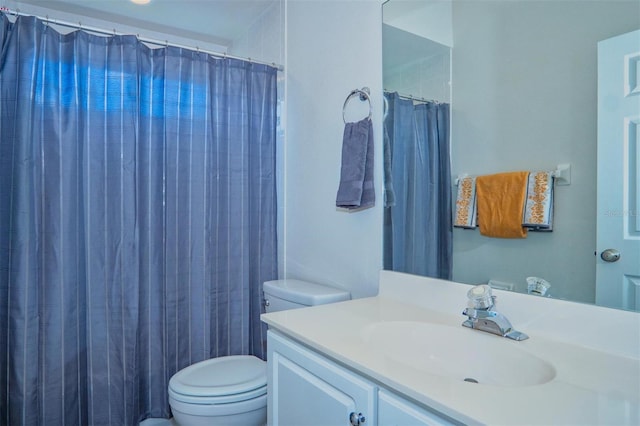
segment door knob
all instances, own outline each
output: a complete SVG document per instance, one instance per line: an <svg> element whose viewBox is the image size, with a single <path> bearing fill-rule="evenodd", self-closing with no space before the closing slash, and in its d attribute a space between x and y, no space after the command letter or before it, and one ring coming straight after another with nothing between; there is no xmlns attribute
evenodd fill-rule
<svg viewBox="0 0 640 426"><path fill-rule="evenodd" d="M620 253L618 250L614 249L607 249L603 251L602 251L600 256L602 260L606 261L607 262L615 262L619 260L620 258Z"/></svg>

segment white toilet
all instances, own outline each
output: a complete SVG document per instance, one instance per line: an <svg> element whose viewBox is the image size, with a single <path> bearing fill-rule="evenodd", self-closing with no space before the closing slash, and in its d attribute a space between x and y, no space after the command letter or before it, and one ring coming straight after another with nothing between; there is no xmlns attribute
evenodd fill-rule
<svg viewBox="0 0 640 426"><path fill-rule="evenodd" d="M256 357L247 355L236 355L205 360L184 368L171 377L169 384L169 400L175 422L181 426L206 426L228 425L257 426L266 424L267 381L266 362ZM350 294L346 291L295 279L284 279L265 282L263 288L267 312L272 312L336 302L350 299Z"/></svg>

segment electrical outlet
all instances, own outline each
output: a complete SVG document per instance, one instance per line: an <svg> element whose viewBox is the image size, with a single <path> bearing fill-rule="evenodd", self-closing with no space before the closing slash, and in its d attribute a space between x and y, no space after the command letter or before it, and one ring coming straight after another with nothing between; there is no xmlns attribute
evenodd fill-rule
<svg viewBox="0 0 640 426"><path fill-rule="evenodd" d="M488 285L493 289L502 290L513 291L514 288L514 284L512 283L505 282L493 280L489 280Z"/></svg>

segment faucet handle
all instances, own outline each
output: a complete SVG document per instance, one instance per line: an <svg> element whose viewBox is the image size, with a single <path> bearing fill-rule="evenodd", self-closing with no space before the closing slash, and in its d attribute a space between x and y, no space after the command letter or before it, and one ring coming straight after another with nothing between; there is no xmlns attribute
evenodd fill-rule
<svg viewBox="0 0 640 426"><path fill-rule="evenodd" d="M492 295L491 286L484 284L475 286L467 292L467 296L469 300L469 307L476 309L489 310L494 306L495 302L495 296Z"/></svg>

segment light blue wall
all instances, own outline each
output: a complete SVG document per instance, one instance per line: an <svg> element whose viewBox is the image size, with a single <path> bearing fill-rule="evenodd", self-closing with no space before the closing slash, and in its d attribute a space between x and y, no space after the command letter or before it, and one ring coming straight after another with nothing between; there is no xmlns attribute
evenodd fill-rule
<svg viewBox="0 0 640 426"><path fill-rule="evenodd" d="M382 267L382 127L381 2L376 0L346 1L319 1L288 1L286 8L286 118L285 197L284 261L284 271L287 276L327 283L350 290L355 298L377 293L378 272ZM377 202L374 208L355 213L340 212L336 210L335 201L340 172L342 134L343 130L342 105L350 91L365 86L371 89L375 138L375 178Z"/></svg>
<svg viewBox="0 0 640 426"><path fill-rule="evenodd" d="M381 198L382 176L381 113L382 81L381 58L381 4L380 0L332 1L284 0L277 3L256 23L249 28L244 39L234 41L231 53L284 64L285 68L278 89L283 100L281 132L279 136L279 177L278 186L279 208L279 276L304 279L347 289L357 298L377 293L378 272L382 267L382 213ZM375 179L378 201L374 208L356 213L338 212L335 207L335 198L339 180L343 128L342 105L350 90L364 86L371 88L373 100L376 154ZM351 113L357 119L362 106L353 100Z"/></svg>

